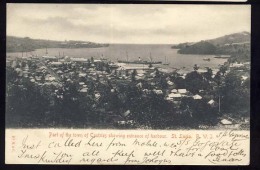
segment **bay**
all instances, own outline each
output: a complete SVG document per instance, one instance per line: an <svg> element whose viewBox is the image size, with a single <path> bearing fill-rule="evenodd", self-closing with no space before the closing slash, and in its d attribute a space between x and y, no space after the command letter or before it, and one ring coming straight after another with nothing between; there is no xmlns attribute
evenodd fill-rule
<svg viewBox="0 0 260 170"><path fill-rule="evenodd" d="M169 68L176 68L189 71L193 69L194 64L197 64L201 68L209 67L213 69L216 69L225 62L228 60L226 59L215 58L214 59L215 55L196 55L178 54L178 49L171 49L171 45L160 45L158 44L154 45L146 44L148 45L134 44L110 44L110 47L92 48L78 48L74 49L56 48L50 48L46 50L48 50L48 55L55 56L63 55L73 57L79 57L99 59L102 57L115 62L118 60L127 60L127 55L129 61L138 60L139 56L142 60L150 61L150 55L153 61L160 61L165 64L165 58L167 63L170 65L160 65L160 67ZM46 49L38 49L32 52L28 52L27 55L31 54L40 56L45 55ZM7 53L7 56L18 57L22 57L22 52L18 53ZM209 57L210 61L202 60ZM23 54L25 57L26 53Z"/></svg>

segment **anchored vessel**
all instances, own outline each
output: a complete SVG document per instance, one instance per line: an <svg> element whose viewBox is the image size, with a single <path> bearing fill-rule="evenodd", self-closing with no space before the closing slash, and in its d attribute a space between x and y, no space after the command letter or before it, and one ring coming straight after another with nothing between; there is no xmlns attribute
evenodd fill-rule
<svg viewBox="0 0 260 170"><path fill-rule="evenodd" d="M117 60L118 63L122 63L133 64L162 64L162 62L160 61L152 61L151 52L150 54L150 58L149 56L150 60L151 61L142 60L139 56L139 59L134 61L128 61L128 55L126 51L127 60Z"/></svg>

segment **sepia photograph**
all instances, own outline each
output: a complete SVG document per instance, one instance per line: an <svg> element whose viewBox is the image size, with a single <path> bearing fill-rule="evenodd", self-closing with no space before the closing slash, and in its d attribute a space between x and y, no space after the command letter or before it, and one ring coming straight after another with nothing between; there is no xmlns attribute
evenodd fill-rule
<svg viewBox="0 0 260 170"><path fill-rule="evenodd" d="M6 46L5 137L5 164L90 165L250 165L250 92L251 72L251 6L244 4L224 4L220 5L184 4L104 4L6 3Z"/></svg>
<svg viewBox="0 0 260 170"><path fill-rule="evenodd" d="M6 128L13 129L36 129L41 128L68 129L116 129L143 130L223 130L227 129L248 131L250 126L250 80L251 58L251 9L249 5L183 5L171 4L167 5L157 4L15 4L7 3L6 31Z"/></svg>

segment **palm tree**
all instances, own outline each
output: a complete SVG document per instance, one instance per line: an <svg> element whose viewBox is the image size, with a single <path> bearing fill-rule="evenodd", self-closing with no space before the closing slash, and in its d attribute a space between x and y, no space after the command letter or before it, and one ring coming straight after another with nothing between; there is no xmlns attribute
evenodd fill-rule
<svg viewBox="0 0 260 170"><path fill-rule="evenodd" d="M197 71L199 68L197 64L195 64L193 68L194 68L194 71Z"/></svg>

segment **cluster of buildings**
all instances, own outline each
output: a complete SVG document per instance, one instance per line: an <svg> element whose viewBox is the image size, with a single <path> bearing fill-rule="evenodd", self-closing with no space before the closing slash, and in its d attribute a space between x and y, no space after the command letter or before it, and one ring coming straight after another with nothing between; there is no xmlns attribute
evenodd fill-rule
<svg viewBox="0 0 260 170"><path fill-rule="evenodd" d="M53 94L59 99L63 99L63 92L68 90L66 84L72 83L76 84L76 90L82 94L86 94L93 93L94 100L98 101L103 95L107 95L107 91L104 91L105 87L110 89L110 93L118 92L118 84L129 84L134 78L136 87L145 95L152 93L158 95L162 95L165 100L176 105L177 109L180 106L182 98L187 97L191 98L194 100L203 100L205 92L202 90L197 94L193 94L186 89L182 88L178 89L173 81L167 75L169 71L146 64L137 64L115 63L102 58L98 59L91 58L91 59L71 57L67 57L46 56L48 55L40 57L34 56L10 59L12 58L7 58L7 65L15 70L21 79L25 79L38 86L53 86L54 88ZM250 63L234 63L229 66L229 70L236 69L238 70L242 67L250 67ZM167 89L163 89L159 83L158 72L159 72L165 75L164 77L167 84ZM207 104L213 107L217 106L218 102L214 100L213 96L206 97ZM183 72L183 74L179 69L179 76L185 80L187 73ZM250 76L244 73L240 75L242 80L245 80ZM205 73L207 69L198 69L198 73ZM218 70L213 70L212 79L215 76ZM129 114L129 109L125 112Z"/></svg>
<svg viewBox="0 0 260 170"><path fill-rule="evenodd" d="M8 65L15 69L19 76L27 78L32 82L40 86L47 85L53 85L57 87L62 87L65 82L71 82L78 81L78 91L81 93L88 93L88 81L96 82L98 81L105 84L109 81L114 85L116 81L129 82L133 79L132 75L134 71L136 72L134 76L135 80L140 81L147 81L153 88L153 92L159 95L161 94L165 94L165 100L172 102L178 103L182 97L193 97L195 101L203 98L200 94L192 94L185 89L175 89L175 84L167 78L166 79L169 89L159 89L156 83L156 72L154 67L147 64L137 64L115 63L108 61L105 59L91 59L71 57L65 57L47 56L48 55L40 57L34 56L28 57L16 58L12 60L7 59L7 65ZM237 69L245 66L250 67L250 63L230 63L230 69ZM181 78L185 79L187 73L180 69L178 72ZM141 82L136 85L144 91L145 94L151 91L142 87L142 83ZM203 73L207 72L207 69L200 69L196 72ZM218 70L212 70L212 77L213 79ZM249 75L241 75L242 80L246 80ZM156 71L167 73L167 71L160 68ZM111 93L117 89L111 89Z"/></svg>

